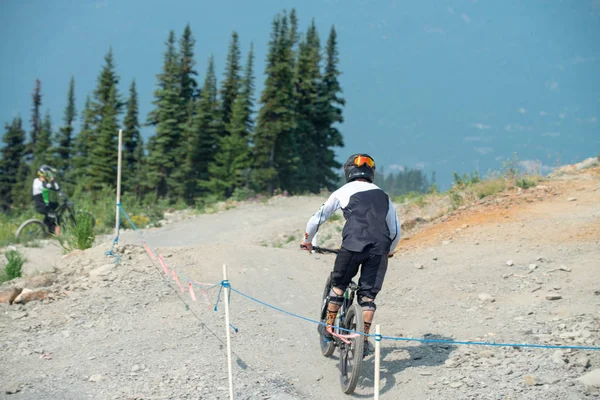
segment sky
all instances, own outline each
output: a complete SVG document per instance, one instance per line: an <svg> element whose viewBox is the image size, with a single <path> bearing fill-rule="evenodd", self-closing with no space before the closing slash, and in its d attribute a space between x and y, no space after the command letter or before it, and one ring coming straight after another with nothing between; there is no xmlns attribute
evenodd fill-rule
<svg viewBox="0 0 600 400"><path fill-rule="evenodd" d="M367 152L375 158L378 168L386 173L406 167L435 171L438 183L447 188L454 173L498 171L515 152L522 166L546 172L558 164L572 163L600 153L600 0L423 0L419 1L315 0L206 1L112 0L0 0L0 36L4 38L0 51L0 122L5 123L20 114L29 129L31 95L37 78L42 82L43 110L49 109L55 128L60 125L65 107L69 78L75 76L78 112L82 110L86 96L92 92L109 46L113 50L123 98L133 78L137 82L142 122L150 110L169 30L174 30L179 38L188 22L196 40L195 55L201 83L209 55L214 54L216 71L223 77L227 49L233 29L239 33L244 60L251 42L255 45L256 99L263 87L266 53L273 16L285 9L296 8L303 32L314 17L323 44L333 24L338 34L342 90L347 103L343 111L345 120L340 127L346 146L336 151L342 163L350 153ZM145 138L154 133L152 128L143 128Z"/></svg>

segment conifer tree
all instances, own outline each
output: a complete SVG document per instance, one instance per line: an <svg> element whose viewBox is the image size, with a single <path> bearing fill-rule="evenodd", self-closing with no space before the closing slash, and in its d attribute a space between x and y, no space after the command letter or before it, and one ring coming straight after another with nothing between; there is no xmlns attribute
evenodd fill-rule
<svg viewBox="0 0 600 400"><path fill-rule="evenodd" d="M48 164L54 167L54 158L52 152L52 124L49 112L47 111L42 122L40 131L37 137L36 144L34 151L34 162L31 169L36 172L40 165Z"/></svg>
<svg viewBox="0 0 600 400"><path fill-rule="evenodd" d="M86 188L88 188L87 176L89 172L89 160L91 139L93 135L92 129L94 121L94 116L91 104L91 99L88 94L82 114L81 119L83 122L79 133L74 140L73 159L73 169L68 175L68 181L79 184Z"/></svg>
<svg viewBox="0 0 600 400"><path fill-rule="evenodd" d="M42 102L41 87L41 83L39 79L36 79L36 82L34 90L32 94L32 101L33 105L32 108L31 125L30 140L26 147L26 156L29 161L32 161L34 150L35 152L37 138L41 130L42 124L42 120L40 110Z"/></svg>
<svg viewBox="0 0 600 400"><path fill-rule="evenodd" d="M241 88L233 104L231 118L227 128L228 135L220 137L218 143L218 150L214 162L209 165L209 181L205 186L214 194L220 197L230 197L236 188L247 187L251 164L249 141L251 137L254 82L253 71L253 45L251 44Z"/></svg>
<svg viewBox="0 0 600 400"><path fill-rule="evenodd" d="M72 167L73 137L73 124L76 118L76 113L74 85L74 78L72 77L69 84L67 99L67 105L64 112L63 125L59 130L55 141L56 143L56 152L57 158L54 164L64 175L67 175Z"/></svg>
<svg viewBox="0 0 600 400"><path fill-rule="evenodd" d="M24 162L24 158L26 151L26 144L25 142L26 134L22 126L22 121L20 117L16 117L11 124L5 124L5 132L2 139L3 145L0 151L0 209L4 211L8 210L14 202L14 191L20 191L26 175L27 168Z"/></svg>
<svg viewBox="0 0 600 400"><path fill-rule="evenodd" d="M177 174L173 175L184 157L182 141L185 137L182 131L182 123L185 119L186 112L181 95L181 68L175 46L175 34L171 30L166 44L167 48L164 56L163 71L158 76L158 87L154 93L155 99L153 103L155 107L148 116L148 124L155 126L156 132L149 143L149 153L147 161L149 168L148 182L155 188L157 196L175 199L184 195L185 184Z"/></svg>
<svg viewBox="0 0 600 400"><path fill-rule="evenodd" d="M198 105L197 113L194 118L194 129L189 156L187 162L191 167L190 177L193 178L191 191L195 196L202 193L201 188L205 188L209 178L209 173L208 166L212 163L217 152L217 140L222 129L219 103L217 97L218 92L214 64L214 59L211 54L209 61L207 72Z"/></svg>
<svg viewBox="0 0 600 400"><path fill-rule="evenodd" d="M261 106L259 111L253 149L254 168L252 181L255 190L272 192L276 187L288 189L293 180L293 167L297 160L293 132L295 127L293 97L293 71L291 65L293 54L290 45L289 30L286 13L282 16L278 16L274 19L265 72L267 76L260 100Z"/></svg>
<svg viewBox="0 0 600 400"><path fill-rule="evenodd" d="M344 147L343 137L335 125L343 122L342 108L345 104L345 100L341 96L342 90L338 78L341 74L338 68L339 60L337 46L337 35L334 27L332 26L328 39L325 52L326 60L324 73L322 82L320 86L319 113L317 125L318 134L321 138L320 141L319 158L321 162L323 172L319 181L320 185L332 189L336 186L338 175L333 169L340 169L341 164L336 161L333 147Z"/></svg>
<svg viewBox="0 0 600 400"><path fill-rule="evenodd" d="M128 99L126 113L123 124L123 157L122 172L123 192L133 192L140 196L140 172L143 153L143 146L138 117L138 101L135 80L131 83Z"/></svg>
<svg viewBox="0 0 600 400"><path fill-rule="evenodd" d="M93 117L92 133L89 144L89 181L92 189L99 189L105 185L114 187L116 183L117 151L117 141L119 125L118 119L122 106L117 90L119 79L115 71L112 49L111 48L105 57L105 64L99 76L97 85L91 105Z"/></svg>
<svg viewBox="0 0 600 400"><path fill-rule="evenodd" d="M239 92L241 83L240 72L241 68L240 61L240 57L239 38L237 32L233 31L230 43L227 57L225 75L221 89L221 114L223 125L226 128L230 122L233 104Z"/></svg>
<svg viewBox="0 0 600 400"><path fill-rule="evenodd" d="M296 191L309 191L315 193L319 192L323 167L319 157L321 150L325 145L317 130L319 99L319 86L321 81L320 66L320 44L317 31L313 21L307 32L306 37L300 44L295 78L296 128L296 139L298 143L299 164L294 182Z"/></svg>
<svg viewBox="0 0 600 400"><path fill-rule="evenodd" d="M180 51L181 96L183 100L183 103L187 105L190 101L198 97L198 84L195 78L198 74L195 69L194 50L195 40L192 34L191 29L189 24L187 24L180 40Z"/></svg>

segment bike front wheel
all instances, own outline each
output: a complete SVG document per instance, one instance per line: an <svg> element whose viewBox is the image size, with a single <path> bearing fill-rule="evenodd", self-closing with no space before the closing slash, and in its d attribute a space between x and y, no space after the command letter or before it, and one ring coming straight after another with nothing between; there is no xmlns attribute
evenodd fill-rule
<svg viewBox="0 0 600 400"><path fill-rule="evenodd" d="M344 343L340 345L340 380L342 389L344 393L349 394L354 392L360 373L360 368L362 363L364 346L364 339L362 334L348 339L350 343ZM358 304L354 303L349 307L341 327L360 333L364 332L364 325L362 309ZM341 334L349 334L350 332L344 332Z"/></svg>
<svg viewBox="0 0 600 400"><path fill-rule="evenodd" d="M16 233L16 238L17 242L23 243L42 239L46 238L49 234L46 225L42 221L35 219L30 219L21 224Z"/></svg>
<svg viewBox="0 0 600 400"><path fill-rule="evenodd" d="M318 327L320 346L321 351L323 356L328 357L332 355L335 349L335 344L333 340L327 340L324 338L322 333L325 328L326 327L321 323ZM328 302L327 298L329 294L331 287L331 276L329 276L326 282L323 293L321 307L321 316L320 320L322 323L326 323Z"/></svg>

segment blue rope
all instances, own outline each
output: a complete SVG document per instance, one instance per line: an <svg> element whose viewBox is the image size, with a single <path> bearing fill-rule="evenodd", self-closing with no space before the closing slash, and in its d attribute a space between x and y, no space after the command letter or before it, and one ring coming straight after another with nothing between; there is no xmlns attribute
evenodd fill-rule
<svg viewBox="0 0 600 400"><path fill-rule="evenodd" d="M532 348L555 349L597 350L600 350L600 347L588 346L551 345L526 344L486 342L480 341L461 341L438 339L426 339L403 337L386 336L374 334L369 334L339 327L334 325L333 328L349 332L358 334L369 337L374 337L376 341L382 340L409 341L425 343L447 344L456 345L474 345L485 346L508 347L525 347ZM267 307L275 310L303 320L325 326L328 324L287 311L264 302L246 294L232 287L231 290L248 299Z"/></svg>
<svg viewBox="0 0 600 400"><path fill-rule="evenodd" d="M128 215L122 206L119 203L119 208L121 211L125 216L133 228L136 233L141 237L143 237L140 231L139 230Z"/></svg>

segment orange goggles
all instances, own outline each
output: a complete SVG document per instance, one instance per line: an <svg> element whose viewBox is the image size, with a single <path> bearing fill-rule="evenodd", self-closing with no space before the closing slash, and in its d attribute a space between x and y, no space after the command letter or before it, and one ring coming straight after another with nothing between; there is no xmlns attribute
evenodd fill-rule
<svg viewBox="0 0 600 400"><path fill-rule="evenodd" d="M357 156L354 160L354 164L359 167L365 165L365 164L371 168L375 168L375 163L373 159L372 158L368 156L364 156L360 155L361 156Z"/></svg>

